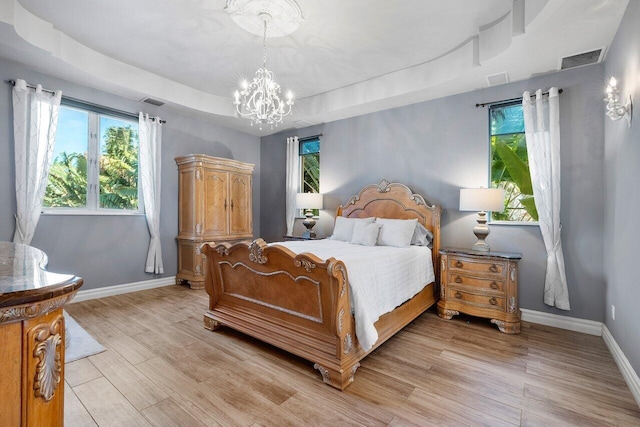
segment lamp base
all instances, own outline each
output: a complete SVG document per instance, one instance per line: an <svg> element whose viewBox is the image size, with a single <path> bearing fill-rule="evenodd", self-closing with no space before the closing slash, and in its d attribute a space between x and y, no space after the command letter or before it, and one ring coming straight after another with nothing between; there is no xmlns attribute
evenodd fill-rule
<svg viewBox="0 0 640 427"><path fill-rule="evenodd" d="M316 233L311 229L315 226L316 222L313 218L313 213L309 208L305 213L306 218L303 222L303 224L307 229L302 235L303 238L314 238L316 237Z"/></svg>
<svg viewBox="0 0 640 427"><path fill-rule="evenodd" d="M472 229L478 240L473 246L471 250L482 252L490 252L490 247L485 241L486 237L490 234L490 230L487 225L486 212L480 211L478 215L477 221L478 225Z"/></svg>

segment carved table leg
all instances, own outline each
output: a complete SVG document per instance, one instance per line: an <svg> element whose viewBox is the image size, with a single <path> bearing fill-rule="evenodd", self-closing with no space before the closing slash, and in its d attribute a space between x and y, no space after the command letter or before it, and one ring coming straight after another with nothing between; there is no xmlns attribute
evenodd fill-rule
<svg viewBox="0 0 640 427"><path fill-rule="evenodd" d="M220 326L220 324L218 321L211 318L206 315L205 314L203 318L204 328L208 330L213 331L217 330Z"/></svg>
<svg viewBox="0 0 640 427"><path fill-rule="evenodd" d="M338 371L333 369L328 369L316 363L314 365L314 369L317 369L321 374L324 382L338 389L343 390L348 386L354 381L354 374L360 365L357 361L352 367L342 370Z"/></svg>
<svg viewBox="0 0 640 427"><path fill-rule="evenodd" d="M441 308L443 307L438 306L438 316L444 319L449 320L455 315L460 315L459 311L447 309Z"/></svg>
<svg viewBox="0 0 640 427"><path fill-rule="evenodd" d="M501 332L508 334L519 334L521 331L521 322L507 322L497 319L491 319L491 323L496 324Z"/></svg>

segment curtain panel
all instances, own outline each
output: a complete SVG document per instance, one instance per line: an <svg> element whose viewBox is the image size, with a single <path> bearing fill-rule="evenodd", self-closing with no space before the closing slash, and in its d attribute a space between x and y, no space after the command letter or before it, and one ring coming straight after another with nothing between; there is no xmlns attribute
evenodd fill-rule
<svg viewBox="0 0 640 427"><path fill-rule="evenodd" d="M535 96L535 106L531 101L530 92L523 92L523 108L525 127L525 133L529 164L535 202L539 217L539 223L547 255L544 295L544 303L568 311L570 307L561 237L560 208L561 199L560 188L560 147L559 104L558 89L554 87L549 90L548 99L543 99L543 93L541 89L537 90Z"/></svg>
<svg viewBox="0 0 640 427"><path fill-rule="evenodd" d="M144 208L150 236L150 242L144 272L156 274L164 273L163 266L160 233L161 182L161 149L162 125L159 117L151 118L141 112L139 116L139 136L140 164L139 171L142 185Z"/></svg>
<svg viewBox="0 0 640 427"><path fill-rule="evenodd" d="M297 212L296 199L296 194L298 193L299 189L300 176L299 171L300 160L299 155L299 140L297 136L287 138L287 158L286 181L286 219L287 235L292 235Z"/></svg>
<svg viewBox="0 0 640 427"><path fill-rule="evenodd" d="M59 108L62 94L60 90L53 93L44 90L40 84L36 85L35 89L29 88L25 80L17 79L12 92L13 104L15 160L15 181L17 208L16 215L16 228L13 239L15 243L30 244L41 214L52 159L58 120Z"/></svg>

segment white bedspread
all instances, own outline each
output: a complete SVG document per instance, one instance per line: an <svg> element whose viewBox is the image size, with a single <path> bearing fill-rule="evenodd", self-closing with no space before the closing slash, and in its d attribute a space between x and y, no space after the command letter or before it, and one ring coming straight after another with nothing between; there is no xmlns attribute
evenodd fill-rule
<svg viewBox="0 0 640 427"><path fill-rule="evenodd" d="M285 246L297 254L304 252L312 253L324 260L331 257L341 260L346 264L356 325L356 335L362 348L367 351L374 345L379 337L374 325L380 316L391 311L421 291L425 285L435 281L430 248L421 246L412 246L408 248L400 248L384 246L364 246L333 240L325 239L313 241L291 241L274 243Z"/></svg>

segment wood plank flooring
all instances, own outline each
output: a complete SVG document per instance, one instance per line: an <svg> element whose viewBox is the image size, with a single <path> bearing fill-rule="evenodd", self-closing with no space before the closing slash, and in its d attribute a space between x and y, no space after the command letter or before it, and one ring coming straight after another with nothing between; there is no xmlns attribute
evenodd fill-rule
<svg viewBox="0 0 640 427"><path fill-rule="evenodd" d="M207 294L181 286L173 286L70 304L64 308L108 350L66 365L65 425L69 427L100 426L352 426L463 425L476 426L640 426L640 410L601 338L524 322L521 335L502 335L488 320L459 316L447 322L428 311L362 361L352 385L343 393L324 384L311 363L224 327L215 333L203 329L202 316L207 306Z"/></svg>

